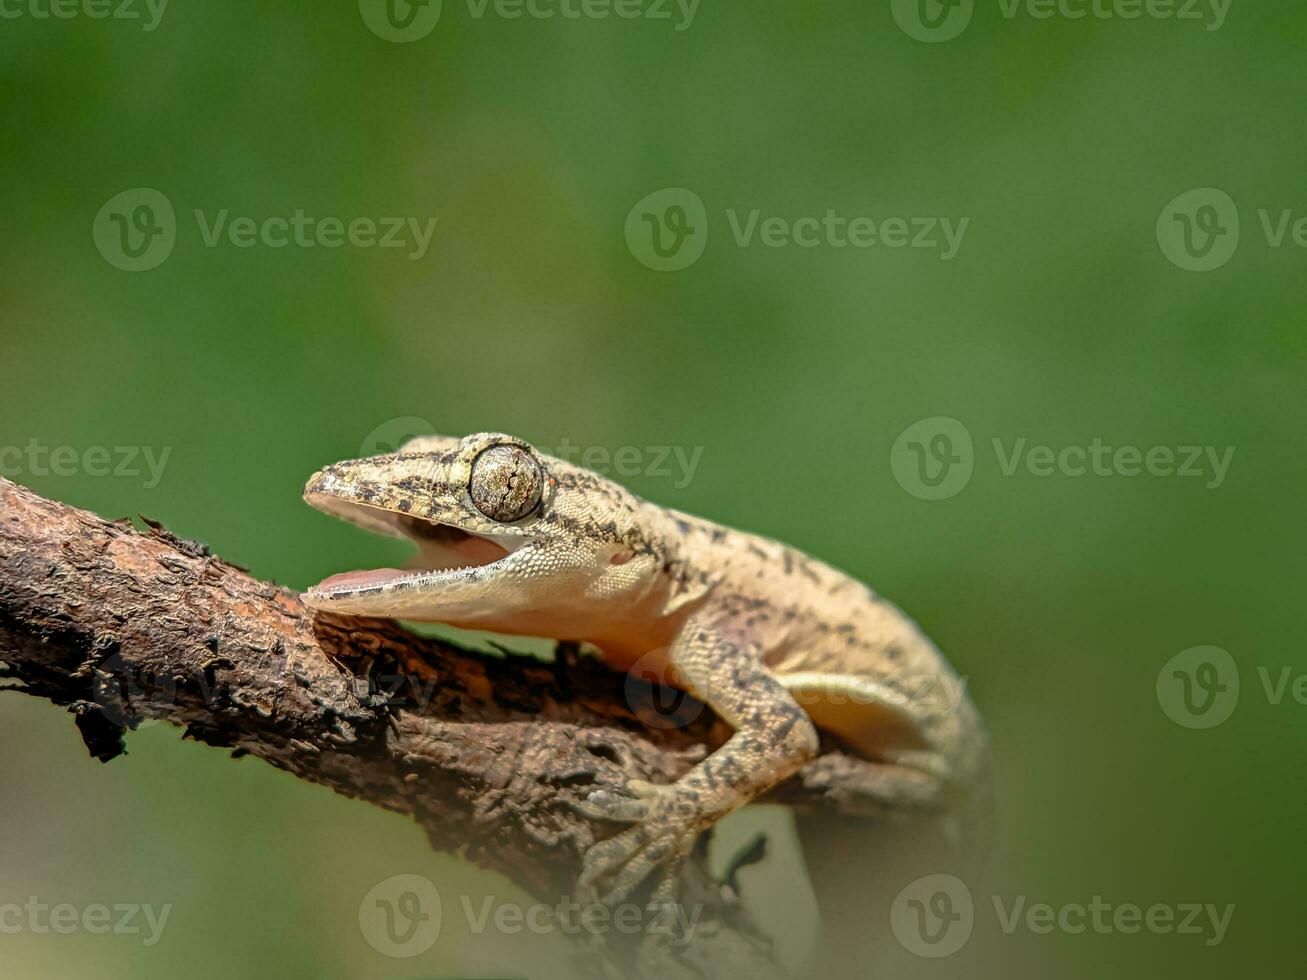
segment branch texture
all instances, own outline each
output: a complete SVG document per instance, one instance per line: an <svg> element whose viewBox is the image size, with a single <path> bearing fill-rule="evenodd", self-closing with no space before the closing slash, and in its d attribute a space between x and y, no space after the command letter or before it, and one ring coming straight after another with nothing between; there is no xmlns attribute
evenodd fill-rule
<svg viewBox="0 0 1307 980"><path fill-rule="evenodd" d="M392 622L310 615L293 592L264 582L150 522L147 531L51 501L0 478L0 675L17 682L17 689L68 707L91 754L106 762L123 751L123 733L148 716L186 727L186 736L255 756L297 776L411 817L424 826L433 846L502 873L544 901L568 895L590 843L619 829L590 823L570 806L595 789L619 790L629 779L672 782L729 734L704 706L681 696L673 712L669 693L615 673L564 644L552 664L527 657L494 657L413 635ZM753 928L734 891L709 879L702 850L686 871L686 900L703 904L695 940L678 951L643 952L638 965L607 948L591 954L596 969L662 976L700 976L745 968L762 977L781 975L765 938ZM832 787L844 760L835 749L775 792L772 798L837 813L842 803Z"/></svg>

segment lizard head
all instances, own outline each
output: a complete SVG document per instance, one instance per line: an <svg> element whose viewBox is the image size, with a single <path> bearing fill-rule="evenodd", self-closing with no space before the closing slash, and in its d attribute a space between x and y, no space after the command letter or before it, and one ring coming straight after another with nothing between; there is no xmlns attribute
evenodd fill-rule
<svg viewBox="0 0 1307 980"><path fill-rule="evenodd" d="M464 437L423 436L401 447L398 453L344 462L323 468L308 481L303 496L312 507L378 533L412 540L418 551L406 568L349 572L328 578L304 594L304 604L321 611L435 622L512 633L583 639L608 608L628 607L653 589L663 560L659 542L652 537L643 502L620 486L582 468L542 454L524 441L495 432Z"/></svg>

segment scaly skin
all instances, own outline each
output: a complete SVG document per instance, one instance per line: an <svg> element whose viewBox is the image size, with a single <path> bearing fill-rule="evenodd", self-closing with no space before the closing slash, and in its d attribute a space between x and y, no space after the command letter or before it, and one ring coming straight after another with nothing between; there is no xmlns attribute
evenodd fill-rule
<svg viewBox="0 0 1307 980"><path fill-rule="evenodd" d="M980 780L988 757L985 731L956 674L911 620L862 584L795 549L649 503L591 471L542 454L509 435L482 433L463 438L419 437L395 454L335 464L312 476L304 492L309 504L374 531L412 539L420 546L416 571L387 570L334 576L303 595L306 605L331 612L435 622L505 633L589 641L615 669L654 674L700 698L735 730L728 742L671 786L632 783L625 796L596 791L583 807L591 817L629 822L631 827L589 850L580 884L610 902L620 901L657 868L662 872L656 895L671 901L679 869L701 831L809 763L817 753L819 727L839 737L867 763L846 780L847 791L882 807L936 806Z"/></svg>

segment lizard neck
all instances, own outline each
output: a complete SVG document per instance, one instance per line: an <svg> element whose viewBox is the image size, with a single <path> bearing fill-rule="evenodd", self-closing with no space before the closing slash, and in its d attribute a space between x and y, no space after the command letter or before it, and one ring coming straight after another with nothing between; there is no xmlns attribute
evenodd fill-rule
<svg viewBox="0 0 1307 980"><path fill-rule="evenodd" d="M641 500L639 508L640 532L648 551L632 559L632 566L644 566L639 588L623 590L616 598L605 601L606 608L594 618L594 626L584 638L604 651L605 659L615 666L624 668L671 645L687 619L707 602L717 583L711 560L697 554L693 530L687 531L680 514Z"/></svg>

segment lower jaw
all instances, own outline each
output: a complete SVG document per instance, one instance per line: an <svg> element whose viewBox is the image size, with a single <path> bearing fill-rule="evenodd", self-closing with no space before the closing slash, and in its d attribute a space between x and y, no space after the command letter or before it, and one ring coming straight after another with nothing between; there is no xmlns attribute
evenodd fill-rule
<svg viewBox="0 0 1307 980"><path fill-rule="evenodd" d="M321 595L330 595L333 591L344 587L363 588L368 586L389 584L417 574L398 569L382 568L383 569L353 571L333 575L314 586L312 592Z"/></svg>
<svg viewBox="0 0 1307 980"><path fill-rule="evenodd" d="M496 564L492 562L487 565L475 565L444 569L381 569L347 572L331 576L304 593L306 604L319 608L353 612L361 615L398 616L396 612L382 611L382 607L396 607L421 597L412 589L403 586L420 581L434 589L444 585L453 585L460 581L460 573L475 571Z"/></svg>
<svg viewBox="0 0 1307 980"><path fill-rule="evenodd" d="M333 575L314 586L311 591L319 595L342 597L350 595L360 590L372 590L378 587L393 586L412 581L444 575L452 576L458 573L488 567L501 560L497 558L489 561L445 566L409 568L404 569L388 568L350 571Z"/></svg>

